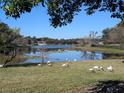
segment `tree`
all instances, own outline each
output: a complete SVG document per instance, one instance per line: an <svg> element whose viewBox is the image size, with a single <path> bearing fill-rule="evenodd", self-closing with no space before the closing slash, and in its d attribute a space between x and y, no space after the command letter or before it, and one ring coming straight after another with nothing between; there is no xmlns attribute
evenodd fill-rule
<svg viewBox="0 0 124 93"><path fill-rule="evenodd" d="M110 33L111 29L107 28L103 30L102 33L102 39L105 44L108 43L109 37L109 31Z"/></svg>
<svg viewBox="0 0 124 93"><path fill-rule="evenodd" d="M121 22L114 27L112 28L108 28L103 30L103 34L102 38L105 44L120 44L120 47L121 49L124 48L124 21Z"/></svg>
<svg viewBox="0 0 124 93"><path fill-rule="evenodd" d="M104 44L119 44L123 34L121 34L121 31L117 28L106 28L108 29L104 29L103 32L103 36L102 37Z"/></svg>
<svg viewBox="0 0 124 93"><path fill-rule="evenodd" d="M90 15L96 12L97 11L107 11L112 13L111 17L116 18L120 18L122 21L124 18L124 0L0 0L0 6L3 11L5 11L5 13L8 17L9 16L16 18L20 17L20 15L26 12L31 12L32 8L38 6L42 5L42 6L47 8L48 12L48 13L50 16L49 20L50 20L52 26L55 27L66 25L69 23L71 23L75 15L80 11L81 11L83 5L84 6L86 7L85 10L88 15Z"/></svg>
<svg viewBox="0 0 124 93"><path fill-rule="evenodd" d="M16 45L15 40L20 36L19 33L19 29L13 29L9 28L9 26L7 24L0 22L0 54L4 55L5 60L3 66L4 67L6 67L8 63L12 61L16 56L16 52L17 44Z"/></svg>

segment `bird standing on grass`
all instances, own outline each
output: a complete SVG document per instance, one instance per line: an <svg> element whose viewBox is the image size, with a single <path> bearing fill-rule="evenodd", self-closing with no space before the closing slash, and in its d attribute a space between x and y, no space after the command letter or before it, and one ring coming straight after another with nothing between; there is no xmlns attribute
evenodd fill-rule
<svg viewBox="0 0 124 93"><path fill-rule="evenodd" d="M69 67L69 63L65 63L60 66L64 67Z"/></svg>
<svg viewBox="0 0 124 93"><path fill-rule="evenodd" d="M92 68L90 68L89 71L94 72L96 71Z"/></svg>
<svg viewBox="0 0 124 93"><path fill-rule="evenodd" d="M38 66L41 66L41 63L39 63Z"/></svg>
<svg viewBox="0 0 124 93"><path fill-rule="evenodd" d="M104 71L104 68L103 67L99 67L100 69L100 70Z"/></svg>
<svg viewBox="0 0 124 93"><path fill-rule="evenodd" d="M89 69L89 71L93 72L100 71L104 71L103 67L101 66L96 66L98 65L94 66L94 67Z"/></svg>
<svg viewBox="0 0 124 93"><path fill-rule="evenodd" d="M4 65L0 65L0 68L4 67L2 66Z"/></svg>
<svg viewBox="0 0 124 93"><path fill-rule="evenodd" d="M107 67L107 71L113 72L111 71L113 71L113 67L110 65L111 66Z"/></svg>
<svg viewBox="0 0 124 93"><path fill-rule="evenodd" d="M52 66L52 65L51 61L47 61L48 66Z"/></svg>
<svg viewBox="0 0 124 93"><path fill-rule="evenodd" d="M93 69L97 71L98 69L99 71L99 66L94 66Z"/></svg>

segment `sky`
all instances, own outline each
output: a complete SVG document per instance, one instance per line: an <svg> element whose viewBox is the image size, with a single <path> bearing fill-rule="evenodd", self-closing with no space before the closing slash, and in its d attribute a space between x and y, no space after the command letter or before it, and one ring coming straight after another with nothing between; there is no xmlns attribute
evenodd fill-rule
<svg viewBox="0 0 124 93"><path fill-rule="evenodd" d="M83 38L88 36L91 30L92 31L97 31L98 33L98 35L100 35L102 34L102 30L106 28L110 28L113 27L121 21L118 19L114 19L110 17L111 15L110 13L106 12L98 12L90 16L86 15L85 11L82 11L78 13L79 14L75 16L72 23L62 27L55 28L51 26L50 25L49 19L49 15L47 15L47 9L39 6L32 9L31 13L26 13L22 15L21 16L19 19L10 18L7 18L2 10L0 10L0 19L1 21L6 23L7 24L12 28L19 28L21 29L20 33L25 36L29 36L33 37L34 36L39 38L46 37L58 39L66 39L79 38Z"/></svg>

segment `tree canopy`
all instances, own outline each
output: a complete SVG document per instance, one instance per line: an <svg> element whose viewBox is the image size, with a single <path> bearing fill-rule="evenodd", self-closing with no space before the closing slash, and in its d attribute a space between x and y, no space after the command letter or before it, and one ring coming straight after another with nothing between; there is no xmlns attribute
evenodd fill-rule
<svg viewBox="0 0 124 93"><path fill-rule="evenodd" d="M0 0L0 6L2 10L4 10L6 15L11 17L18 18L20 17L20 15L26 12L31 12L32 8L36 6L41 6L46 7L48 11L48 15L50 16L49 20L50 20L52 26L55 27L66 25L69 23L71 23L75 15L80 11L81 11L83 5L84 7L85 5L85 9L84 9L89 16L97 11L106 11L111 12L111 17L116 18L120 18L122 21L124 18L124 0Z"/></svg>
<svg viewBox="0 0 124 93"><path fill-rule="evenodd" d="M0 51L4 51L4 48L7 49L8 49L15 46L15 43L14 43L16 39L20 37L19 33L19 29L14 29L10 28L7 24L0 22ZM5 48L5 47L6 47L7 48Z"/></svg>
<svg viewBox="0 0 124 93"><path fill-rule="evenodd" d="M107 28L102 31L102 35L103 33L102 37L104 44L120 44L122 46L123 43L124 45L124 21L122 21L116 25L115 26L111 28Z"/></svg>

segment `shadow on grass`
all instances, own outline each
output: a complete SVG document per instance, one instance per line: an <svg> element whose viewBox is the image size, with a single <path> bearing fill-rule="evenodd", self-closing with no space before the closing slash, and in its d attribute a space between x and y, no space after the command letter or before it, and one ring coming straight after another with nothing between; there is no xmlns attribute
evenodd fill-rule
<svg viewBox="0 0 124 93"><path fill-rule="evenodd" d="M87 90L87 93L124 93L124 81L120 81L116 80L118 81L108 80L110 81L99 81L99 82L96 86L91 88Z"/></svg>
<svg viewBox="0 0 124 93"><path fill-rule="evenodd" d="M40 65L43 66L47 64L45 63L17 63L13 64L7 64L6 67L27 67L34 66L38 66L38 64L42 64Z"/></svg>

